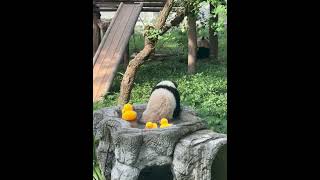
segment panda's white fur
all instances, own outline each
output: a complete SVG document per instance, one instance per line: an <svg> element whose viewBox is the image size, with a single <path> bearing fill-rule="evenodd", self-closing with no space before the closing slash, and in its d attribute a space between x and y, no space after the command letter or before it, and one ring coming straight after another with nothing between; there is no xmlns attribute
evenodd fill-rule
<svg viewBox="0 0 320 180"><path fill-rule="evenodd" d="M202 37L200 38L198 38L197 43L197 47L200 47L209 48L209 42L206 38Z"/></svg>
<svg viewBox="0 0 320 180"><path fill-rule="evenodd" d="M154 122L158 122L163 118L167 118L168 120L172 120L173 118L174 112L177 106L177 103L175 95L170 91L167 89L163 88L160 88L156 89L152 92L147 105L146 109L143 113L142 115L141 122L145 123L149 121ZM165 80L167 81L162 81L156 85L156 87L163 86L167 86L172 88L177 89L177 88L173 82L169 81Z"/></svg>

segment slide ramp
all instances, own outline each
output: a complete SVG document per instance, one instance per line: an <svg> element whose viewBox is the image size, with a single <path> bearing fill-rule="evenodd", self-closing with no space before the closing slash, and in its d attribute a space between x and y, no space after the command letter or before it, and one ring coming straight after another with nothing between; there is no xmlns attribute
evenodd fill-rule
<svg viewBox="0 0 320 180"><path fill-rule="evenodd" d="M143 3L131 4L121 3L118 8L116 13L112 19L110 25L101 42L93 59L93 102L100 100L110 88L121 60L128 44L131 36L133 32L136 22L142 9Z"/></svg>

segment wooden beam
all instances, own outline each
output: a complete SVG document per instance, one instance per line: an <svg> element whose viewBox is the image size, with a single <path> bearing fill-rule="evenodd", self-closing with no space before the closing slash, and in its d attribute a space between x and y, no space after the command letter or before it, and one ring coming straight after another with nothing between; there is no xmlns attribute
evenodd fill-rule
<svg viewBox="0 0 320 180"><path fill-rule="evenodd" d="M162 7L143 7L142 10L144 12L158 12L162 10ZM108 12L113 11L117 11L117 7L101 7L100 10L102 12L106 11Z"/></svg>
<svg viewBox="0 0 320 180"><path fill-rule="evenodd" d="M196 63L197 41L196 24L196 18L193 16L188 16L188 52L188 72L189 74L193 74L195 73Z"/></svg>
<svg viewBox="0 0 320 180"><path fill-rule="evenodd" d="M120 3L121 2L106 2L104 3L97 3L96 5L99 7L118 7ZM147 3L143 3L143 7L162 7L164 6L164 2L145 2Z"/></svg>
<svg viewBox="0 0 320 180"><path fill-rule="evenodd" d="M142 12L159 12L161 11L163 7L143 7L142 10ZM101 7L100 10L102 12L108 12L117 11L117 8L115 7ZM183 9L183 7L173 7L172 10L172 12L175 12Z"/></svg>
<svg viewBox="0 0 320 180"><path fill-rule="evenodd" d="M94 56L99 46L101 38L100 37L100 30L98 24L98 20L96 16L93 16L93 56Z"/></svg>
<svg viewBox="0 0 320 180"><path fill-rule="evenodd" d="M129 54L129 42L126 48L125 52L123 56L123 65L125 69L126 69L129 63L129 57L130 59Z"/></svg>
<svg viewBox="0 0 320 180"><path fill-rule="evenodd" d="M125 2L123 3L128 2L132 2L130 3L137 2L166 2L166 0L96 0L95 3L111 2Z"/></svg>

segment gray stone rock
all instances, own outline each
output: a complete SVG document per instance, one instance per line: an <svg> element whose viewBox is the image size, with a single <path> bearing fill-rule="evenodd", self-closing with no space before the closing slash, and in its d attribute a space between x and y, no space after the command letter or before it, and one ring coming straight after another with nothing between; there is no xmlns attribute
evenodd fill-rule
<svg viewBox="0 0 320 180"><path fill-rule="evenodd" d="M172 171L176 180L211 180L214 170L218 167L213 167L214 160L219 151L224 151L226 147L227 141L227 136L223 134L219 134L208 130L201 130L192 134L181 139L177 144L175 148L172 165ZM214 165L217 166L224 165L223 162L219 162ZM223 176L216 180L226 179L226 174Z"/></svg>
<svg viewBox="0 0 320 180"><path fill-rule="evenodd" d="M93 130L95 138L99 141L96 151L98 161L103 172L107 179L118 180L134 180L138 178L140 171L147 167L168 166L172 166L172 174L177 179L205 179L211 176L211 169L201 169L200 165L197 161L205 165L211 166L214 158L220 147L226 143L226 135L215 133L209 130L205 121L201 120L191 108L183 106L180 118L174 121L172 126L166 128L148 129L144 129L145 124L138 124L138 128L132 128L129 122L121 119L121 111L120 107L112 107L98 110L93 113ZM139 120L146 106L146 104L134 105L134 109L138 115Z"/></svg>
<svg viewBox="0 0 320 180"><path fill-rule="evenodd" d="M102 171L106 177L107 180L111 179L111 172L114 162L115 164L114 151L114 145L115 144L111 143L112 139L111 135L118 130L124 127L130 128L130 123L119 118L120 114L119 112L119 108L115 107L113 108L105 108L94 112L93 115L93 131L95 139L95 140L99 140L99 143L96 149L96 153L99 164Z"/></svg>
<svg viewBox="0 0 320 180"><path fill-rule="evenodd" d="M114 168L112 169L111 176L111 180L134 180L138 179L140 170L131 166L128 166L124 164L117 162L116 161Z"/></svg>

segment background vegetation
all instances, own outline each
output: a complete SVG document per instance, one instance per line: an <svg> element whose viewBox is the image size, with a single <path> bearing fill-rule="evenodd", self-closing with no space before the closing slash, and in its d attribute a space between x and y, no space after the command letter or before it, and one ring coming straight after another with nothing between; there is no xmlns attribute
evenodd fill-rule
<svg viewBox="0 0 320 180"><path fill-rule="evenodd" d="M217 62L211 59L199 60L197 62L197 73L193 75L187 75L187 32L180 29L182 28L175 28L162 37L157 45L156 53L179 55L163 59L151 60L143 65L138 72L130 102L133 103L147 103L152 87L158 82L165 79L175 80L179 86L179 90L181 94L181 104L194 107L200 117L204 118L212 129L218 132L227 133L227 73L226 36L225 32L219 32L219 57ZM122 76L125 70L121 65L113 83L113 84L109 93L104 100L94 104L93 110L105 107L115 106L117 103ZM142 33L137 33L130 39L130 52L138 51L143 48L143 38ZM199 33L206 35L204 31Z"/></svg>

